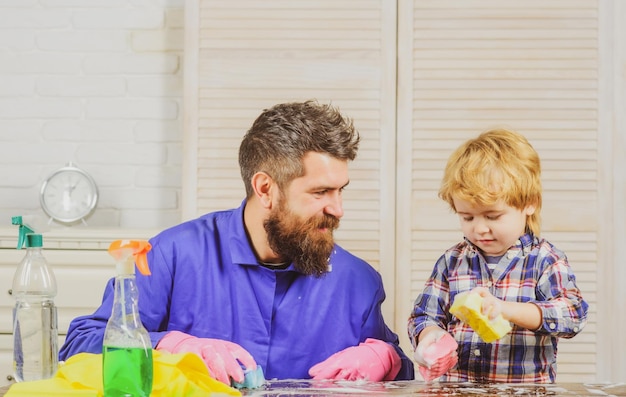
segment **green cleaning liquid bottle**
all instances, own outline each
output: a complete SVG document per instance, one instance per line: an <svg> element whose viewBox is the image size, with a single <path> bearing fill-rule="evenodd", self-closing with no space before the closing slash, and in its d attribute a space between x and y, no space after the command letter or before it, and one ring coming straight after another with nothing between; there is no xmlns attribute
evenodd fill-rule
<svg viewBox="0 0 626 397"><path fill-rule="evenodd" d="M17 381L33 381L52 377L57 372L58 356L58 338L57 309L54 302L57 291L56 280L51 268L43 255L43 239L41 234L36 233L30 225L26 223L22 216L13 216L11 224L19 226L19 235L17 248L26 247L26 255L19 264L14 276L11 292L16 301L13 311L13 339L14 343L13 354L14 376Z"/></svg>
<svg viewBox="0 0 626 397"><path fill-rule="evenodd" d="M117 240L110 244L108 252L116 261L116 275L114 283L114 301L111 315L106 326L103 343L103 389L105 397L147 397L151 394L153 378L153 367L152 348L150 338L140 319L138 307L138 293L134 274L135 262L140 272L145 275L150 275L146 257L147 252L151 249L151 245L146 241L136 240Z"/></svg>

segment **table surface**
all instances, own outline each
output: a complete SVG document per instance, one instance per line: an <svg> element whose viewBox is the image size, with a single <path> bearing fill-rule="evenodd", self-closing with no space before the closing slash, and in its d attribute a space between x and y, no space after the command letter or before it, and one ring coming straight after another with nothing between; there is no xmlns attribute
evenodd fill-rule
<svg viewBox="0 0 626 397"><path fill-rule="evenodd" d="M283 380L279 381L269 381L262 387L250 390L242 390L243 396L256 397L296 397L329 396L394 397L404 396L421 397L425 396L462 397L490 396L495 397L511 396L520 397L539 397L548 396L552 397L567 396L626 396L626 383L598 384L580 384L574 383L552 384L486 384L464 383L433 383L427 384L420 381L367 382L321 381L299 380ZM0 397L8 391L9 386L0 387Z"/></svg>
<svg viewBox="0 0 626 397"><path fill-rule="evenodd" d="M255 397L271 397L348 396L394 397L405 396L419 397L426 396L450 396L459 397L470 396L474 397L479 396L531 396L535 397L546 396L626 396L626 383L602 384L489 384L463 383L442 383L436 382L427 384L421 381L366 382L315 381L305 380L282 380L280 381L269 381L261 388L250 390L242 390L244 396Z"/></svg>

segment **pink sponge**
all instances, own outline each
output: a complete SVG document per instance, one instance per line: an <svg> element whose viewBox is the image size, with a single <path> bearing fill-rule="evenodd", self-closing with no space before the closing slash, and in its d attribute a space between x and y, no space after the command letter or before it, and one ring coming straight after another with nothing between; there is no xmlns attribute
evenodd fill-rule
<svg viewBox="0 0 626 397"><path fill-rule="evenodd" d="M427 367L419 366L419 370L425 381L429 381L439 377L445 373L457 363L458 359L456 351L458 346L458 344L450 334L446 333L437 341L426 348L423 355L425 360L431 366Z"/></svg>

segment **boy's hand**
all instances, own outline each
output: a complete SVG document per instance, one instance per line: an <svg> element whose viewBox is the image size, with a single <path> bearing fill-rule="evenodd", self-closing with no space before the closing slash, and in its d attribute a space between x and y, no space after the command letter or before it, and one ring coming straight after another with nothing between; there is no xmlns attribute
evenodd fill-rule
<svg viewBox="0 0 626 397"><path fill-rule="evenodd" d="M483 287L477 287L472 290L479 294L483 299L481 310L482 314L486 315L491 320L495 319L501 313L506 320L508 318L504 313L504 308L503 301L493 296L487 288Z"/></svg>
<svg viewBox="0 0 626 397"><path fill-rule="evenodd" d="M429 327L421 332L426 332L419 340L414 356L420 372L425 381L429 381L437 378L444 374L458 362L457 350L458 344L450 334L442 329L437 327Z"/></svg>
<svg viewBox="0 0 626 397"><path fill-rule="evenodd" d="M521 327L534 331L540 328L542 323L542 311L538 306L531 302L526 303L505 301L494 297L486 287L477 287L472 290L478 293L483 299L481 310L482 314L486 315L491 320L495 319L500 313L505 320Z"/></svg>

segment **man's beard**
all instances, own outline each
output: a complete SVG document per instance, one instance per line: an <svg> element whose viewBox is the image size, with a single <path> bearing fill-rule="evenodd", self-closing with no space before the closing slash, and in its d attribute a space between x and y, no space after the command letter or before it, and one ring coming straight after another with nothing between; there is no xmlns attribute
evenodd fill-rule
<svg viewBox="0 0 626 397"><path fill-rule="evenodd" d="M288 209L284 198L264 223L270 248L283 259L293 261L296 269L307 275L321 276L328 271L329 258L334 246L333 232L339 225L339 219L331 215L325 214L321 217L314 217L307 220L301 220ZM323 228L327 231L319 230Z"/></svg>

